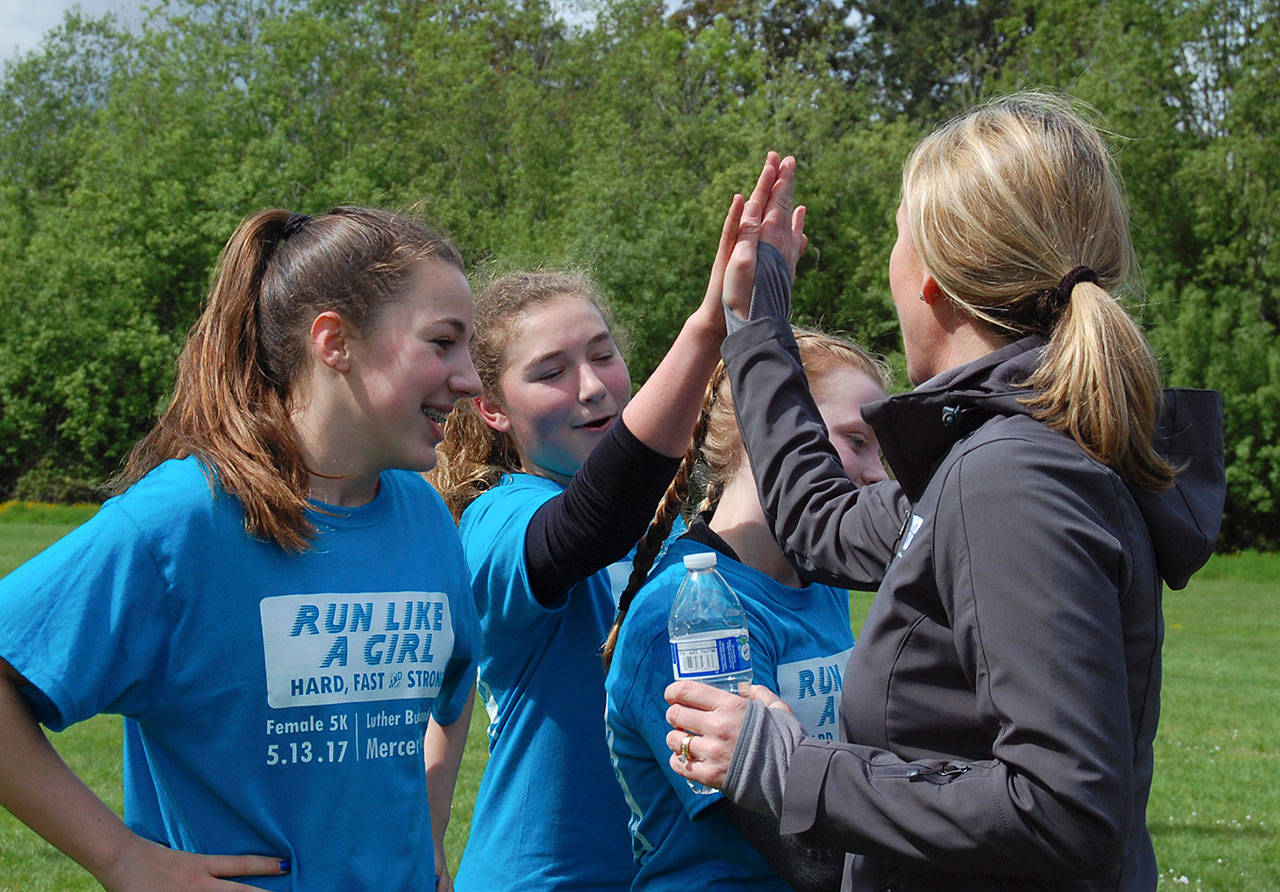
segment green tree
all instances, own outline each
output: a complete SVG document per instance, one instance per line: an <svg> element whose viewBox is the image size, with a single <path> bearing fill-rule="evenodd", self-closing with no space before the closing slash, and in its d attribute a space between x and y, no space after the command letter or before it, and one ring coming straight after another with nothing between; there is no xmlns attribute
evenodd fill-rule
<svg viewBox="0 0 1280 892"><path fill-rule="evenodd" d="M1113 133L1130 197L1147 303L1140 311L1171 384L1218 387L1226 396L1230 491L1225 545L1279 545L1276 351L1280 158L1276 104L1279 0L936 0L912 6L875 0L689 0L673 9L658 0L583 0L572 24L547 0L465 0L428 4L400 0L160 0L133 34L110 19L70 14L37 50L6 66L0 89L0 307L12 322L0 334L0 494L79 490L107 476L165 398L173 357L199 306L219 247L243 215L270 205L314 213L345 202L416 208L457 240L479 281L513 267L571 264L596 274L634 338L633 377L644 378L702 292L721 218L732 192L748 190L767 148L796 153L811 242L794 295L796 321L847 332L886 355L901 351L886 276L902 160L936 120L989 93L1032 86L1064 89L1092 104Z"/></svg>
<svg viewBox="0 0 1280 892"><path fill-rule="evenodd" d="M1122 0L1105 4L1066 1L1046 6L998 80L1002 89L1035 82L1058 85L1096 106L1117 138L1118 159L1130 193L1135 237L1147 296L1144 319L1170 384L1217 388L1224 393L1229 488L1222 547L1280 546L1280 509L1273 494L1280 479L1280 454L1276 453L1277 379L1277 213L1273 199L1280 180L1280 124L1272 97L1278 70L1278 6L1273 0L1225 3Z"/></svg>
<svg viewBox="0 0 1280 892"><path fill-rule="evenodd" d="M856 75L875 89L877 103L887 115L903 114L928 124L958 111L988 91L988 82L998 76L1022 39L1035 28L1036 10L1047 5L1019 0L924 0L918 3L903 3L892 0L850 0L858 30L854 58L860 62Z"/></svg>

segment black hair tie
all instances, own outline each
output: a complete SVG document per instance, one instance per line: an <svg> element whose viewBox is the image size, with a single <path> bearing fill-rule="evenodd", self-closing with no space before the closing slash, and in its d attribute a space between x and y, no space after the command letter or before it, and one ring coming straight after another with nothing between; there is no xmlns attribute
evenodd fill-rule
<svg viewBox="0 0 1280 892"><path fill-rule="evenodd" d="M293 213L284 224L281 236L282 240L287 240L299 232L312 218L305 214Z"/></svg>
<svg viewBox="0 0 1280 892"><path fill-rule="evenodd" d="M1084 265L1078 265L1070 270L1059 282L1053 290L1056 303L1060 306L1065 306L1069 301L1075 286L1081 282L1090 282L1097 285L1099 281L1097 274L1091 267Z"/></svg>

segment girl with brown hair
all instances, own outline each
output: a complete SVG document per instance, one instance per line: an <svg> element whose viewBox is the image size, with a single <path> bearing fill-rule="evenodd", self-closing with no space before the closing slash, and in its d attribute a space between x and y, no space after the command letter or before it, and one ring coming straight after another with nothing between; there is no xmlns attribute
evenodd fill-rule
<svg viewBox="0 0 1280 892"><path fill-rule="evenodd" d="M172 401L152 431L135 448L119 478L120 491L87 523L0 581L0 802L111 889L230 887L219 877L242 877L258 888L319 890L431 888L444 865L443 836L472 703L476 623L460 544L447 508L418 473L433 466L444 419L456 401L480 392L467 348L475 312L460 256L448 240L409 217L350 206L314 217L267 210L243 220L222 252L209 299L182 352ZM124 822L117 818L61 761L36 724L57 730L104 711L124 715ZM440 755L438 772L424 774L423 747Z"/></svg>

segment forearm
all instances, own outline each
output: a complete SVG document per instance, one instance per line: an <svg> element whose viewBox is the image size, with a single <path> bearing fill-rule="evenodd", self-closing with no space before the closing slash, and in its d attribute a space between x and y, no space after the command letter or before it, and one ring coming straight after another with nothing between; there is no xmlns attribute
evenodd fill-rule
<svg viewBox="0 0 1280 892"><path fill-rule="evenodd" d="M561 600L570 586L625 555L645 531L660 498L674 474L679 461L656 452L636 438L625 422L618 422L599 442L564 492L542 505L531 519L526 532L525 554L532 591L542 604L549 606Z"/></svg>
<svg viewBox="0 0 1280 892"><path fill-rule="evenodd" d="M831 847L898 860L924 862L938 869L1013 876L1074 877L1104 874L1113 866L1128 818L1122 802L1113 815L1081 813L1050 790L998 760L975 762L932 760L908 762L875 748L806 739L791 757L780 830L798 835L807 845Z"/></svg>
<svg viewBox="0 0 1280 892"><path fill-rule="evenodd" d="M811 395L789 326L784 320L764 319L755 321L725 341L723 350L735 399L735 409L768 524L784 552L808 578L850 588L874 588L882 578L909 505L896 483L890 481L859 489L844 473Z"/></svg>
<svg viewBox="0 0 1280 892"><path fill-rule="evenodd" d="M627 426L637 438L656 452L675 458L683 456L689 444L694 426L700 411L704 391L717 362L724 329L718 305L711 305L712 314L705 304L688 318L668 352L625 409L622 416Z"/></svg>
<svg viewBox="0 0 1280 892"><path fill-rule="evenodd" d="M0 750L5 756L0 762L0 803L21 821L61 851L80 864L101 881L124 849L137 839L118 817L75 775L53 748L32 716L18 688L18 681L6 672L0 679Z"/></svg>
<svg viewBox="0 0 1280 892"><path fill-rule="evenodd" d="M438 856L443 854L445 834L450 820L451 806L465 746L475 698L472 694L456 721L448 725L440 725L433 719L429 720L424 743L427 789L434 847ZM437 873L444 866L437 864Z"/></svg>
<svg viewBox="0 0 1280 892"><path fill-rule="evenodd" d="M1081 875L1106 870L1111 864L1128 818L1123 790L1096 808L1084 808L1067 793L997 759L974 761L957 758L907 761L884 749L805 738L793 716L749 702L724 777L723 795L744 808L776 819L782 838L796 836L804 846L842 850L930 864L941 869L1009 875Z"/></svg>

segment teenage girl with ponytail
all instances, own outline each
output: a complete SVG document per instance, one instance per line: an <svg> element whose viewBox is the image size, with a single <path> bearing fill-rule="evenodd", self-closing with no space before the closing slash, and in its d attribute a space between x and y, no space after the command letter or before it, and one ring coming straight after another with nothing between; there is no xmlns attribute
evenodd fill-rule
<svg viewBox="0 0 1280 892"><path fill-rule="evenodd" d="M445 504L418 473L433 466L444 419L456 401L480 392L468 349L475 311L460 256L447 239L409 218L373 209L340 208L313 218L272 209L243 220L223 250L209 299L181 352L172 402L118 475L119 493L85 524L0 581L0 803L113 890L247 888L227 877L269 890L445 889L443 836L473 699L475 617L460 543ZM124 821L117 817L63 763L36 723L58 730L101 712L124 715ZM437 773L423 772L426 751L439 753Z"/></svg>
<svg viewBox="0 0 1280 892"><path fill-rule="evenodd" d="M1108 148L1097 131L1059 97L1017 93L972 110L923 139L906 163L889 279L914 389L864 410L910 503L895 551L845 672L841 741L814 739L764 688L752 687L744 699L685 681L668 688L671 767L747 808L770 814L805 843L847 851L842 888L862 890L1154 890L1159 872L1145 818L1159 708L1162 586L1182 587L1213 550L1224 497L1220 399L1215 392L1166 391L1162 397L1156 362L1139 328L1116 299L1131 286L1134 269L1126 209ZM774 536L803 573L836 584L862 573L864 528L882 509L846 482L822 437L786 323L786 301L751 301L755 246L747 243L727 272L725 302L747 323L723 345L743 434ZM675 756L689 733L686 762Z"/></svg>
<svg viewBox="0 0 1280 892"><path fill-rule="evenodd" d="M632 889L687 889L719 885L759 890L821 889L823 877L839 876L840 860L795 857L802 850L752 813L735 808L717 792L694 787L669 767L662 692L672 679L666 619L684 574L683 557L696 552L718 552L717 569L738 595L747 615L754 681L783 696L810 735L829 740L838 735L840 696L845 666L853 647L847 590L802 580L772 538L739 434L729 383L722 364L708 388L693 441L635 558L635 567L606 648L606 724L615 771L630 803L632 844L639 870ZM822 420L845 473L854 485L867 488L886 479L874 433L860 416L860 405L885 397L881 367L849 342L812 332L796 332L796 344ZM687 532L670 546L646 580L654 555L688 498L691 479L705 492ZM897 486L888 482L869 498L887 499L891 508L901 498ZM887 529L881 545L887 558L894 530Z"/></svg>
<svg viewBox="0 0 1280 892"><path fill-rule="evenodd" d="M633 874L626 828L627 808L612 774L605 740L603 678L599 655L617 605L608 567L628 554L646 527L687 443L726 328L721 302L723 269L736 238L757 231L775 193L790 192L795 160L770 156L746 205L736 197L725 223L706 294L653 374L632 398L630 378L595 288L583 278L551 273L514 274L487 288L477 300L477 337L472 349L484 392L451 416L440 466L432 477L459 519L480 620L479 686L490 713L489 754L458 875L459 890L626 890ZM803 216L789 217L785 225L798 238Z"/></svg>

